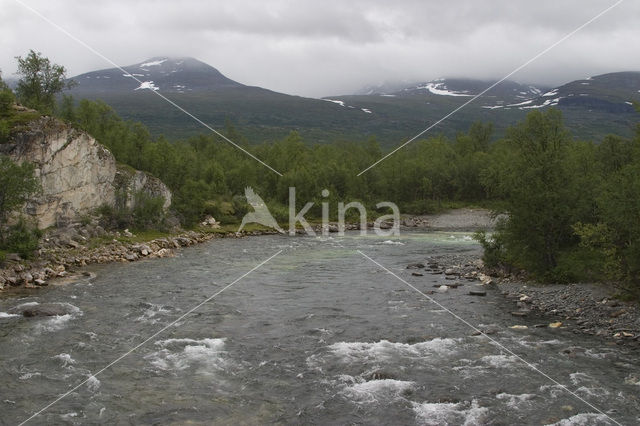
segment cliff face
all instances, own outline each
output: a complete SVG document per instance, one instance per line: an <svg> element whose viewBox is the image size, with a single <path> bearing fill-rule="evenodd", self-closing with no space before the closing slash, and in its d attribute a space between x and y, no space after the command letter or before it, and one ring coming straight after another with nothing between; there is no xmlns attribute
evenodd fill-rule
<svg viewBox="0 0 640 426"><path fill-rule="evenodd" d="M125 206L130 209L135 207L136 199L135 195L141 191L151 197L161 197L165 200L163 207L166 211L171 204L172 198L172 194L161 180L144 172L136 170L124 165L118 165L114 182L117 191L121 194L126 194L125 200Z"/></svg>
<svg viewBox="0 0 640 426"><path fill-rule="evenodd" d="M116 202L117 176L118 169L115 159L111 153L88 134L52 118L44 117L31 124L29 130L18 134L11 143L0 145L0 152L8 155L16 162L28 161L36 166L35 174L41 181L42 191L26 204L24 212L36 219L40 228L64 225L78 216L87 213L104 204L113 206ZM171 203L171 193L161 181L136 170L135 175L145 176L134 180L142 185L130 185L133 190L146 190L145 184L148 180L154 182L152 196L165 195L165 208Z"/></svg>

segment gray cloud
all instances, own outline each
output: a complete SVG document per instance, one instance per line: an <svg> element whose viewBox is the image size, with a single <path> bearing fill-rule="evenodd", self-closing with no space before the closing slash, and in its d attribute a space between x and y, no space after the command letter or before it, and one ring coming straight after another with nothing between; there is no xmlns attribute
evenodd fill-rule
<svg viewBox="0 0 640 426"><path fill-rule="evenodd" d="M497 0L480 2L475 0L441 1L307 1L168 1L164 0L92 2L73 1L23 0L118 64L127 65L155 56L193 56L216 67L229 77L246 84L257 85L292 94L319 96L351 92L365 85L391 80L418 81L444 76L463 76L481 78L499 78L612 4L615 0ZM640 16L640 2L627 1L513 77L517 80L551 85L600 73L640 68L640 58L637 54L640 37L636 19ZM12 0L2 0L0 11L0 66L5 76L15 71L13 56L24 55L31 47L67 67L71 75L111 66Z"/></svg>

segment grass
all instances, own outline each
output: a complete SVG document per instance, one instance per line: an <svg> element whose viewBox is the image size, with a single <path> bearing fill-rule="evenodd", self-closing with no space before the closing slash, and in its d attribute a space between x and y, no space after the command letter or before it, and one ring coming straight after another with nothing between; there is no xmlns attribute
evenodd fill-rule
<svg viewBox="0 0 640 426"><path fill-rule="evenodd" d="M0 115L0 122L6 123L9 132L8 135L0 135L0 144L8 142L13 134L23 131L29 123L40 118L40 113L36 111L19 111L12 109L7 113Z"/></svg>

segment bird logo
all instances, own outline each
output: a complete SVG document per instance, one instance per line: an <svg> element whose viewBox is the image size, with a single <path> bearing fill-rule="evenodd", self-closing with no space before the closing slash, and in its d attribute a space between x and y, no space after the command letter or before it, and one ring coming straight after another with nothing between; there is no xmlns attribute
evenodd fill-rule
<svg viewBox="0 0 640 426"><path fill-rule="evenodd" d="M249 205L253 206L254 212L248 212L243 218L240 226L236 234L239 234L246 224L251 223L257 223L275 229L281 233L285 233L285 231L281 228L268 209L265 203L259 195L257 195L251 187L245 187L245 196Z"/></svg>

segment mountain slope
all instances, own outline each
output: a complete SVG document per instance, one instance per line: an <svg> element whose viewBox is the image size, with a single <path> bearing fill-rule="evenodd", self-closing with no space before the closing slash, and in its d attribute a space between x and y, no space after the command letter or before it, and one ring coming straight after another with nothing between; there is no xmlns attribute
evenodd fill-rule
<svg viewBox="0 0 640 426"><path fill-rule="evenodd" d="M172 93L181 93L193 91L204 91L217 90L238 87L243 87L243 85L226 77L213 67L192 58L178 58L156 57L140 63L124 67L125 73L116 68L91 72L79 75L73 78L78 84L72 91L77 94L114 93L126 93L137 90L148 89Z"/></svg>
<svg viewBox="0 0 640 426"><path fill-rule="evenodd" d="M638 118L632 102L640 102L640 72L621 72L596 76L588 79L575 81L553 88L520 84L512 81L503 81L432 130L451 135L457 130L465 130L472 121L492 121L499 135L507 127L522 119L531 109L555 107L563 112L567 127L578 137L599 139L610 133L630 136ZM415 83L391 92L384 90L390 86L367 88L368 95L335 96L326 99L383 114L385 120L391 123L406 123L409 130L411 121L421 116L424 129L496 83L496 82L466 79L438 79L421 83Z"/></svg>
<svg viewBox="0 0 640 426"><path fill-rule="evenodd" d="M402 86L387 84L382 87L368 87L365 94L314 99L283 94L258 87L247 86L229 79L214 68L193 58L156 57L124 68L125 73L118 69L101 70L73 77L80 84L70 92L77 98L103 99L125 118L144 122L154 134L162 134L172 139L188 137L208 131L192 119L150 92L158 90L170 99L214 128L221 129L228 122L239 128L250 143L258 143L283 137L293 130L297 131L309 142L328 142L336 139L361 140L374 136L386 147L395 146L425 129L487 88L495 82L467 79L441 79ZM450 136L465 130L475 121L493 122L498 136L508 127L521 120L530 109L556 106L564 112L568 127L580 138L599 138L610 132L628 136L638 119L629 103L639 98L640 73L615 73L569 83L554 89L504 81L433 129L429 135L444 134Z"/></svg>

